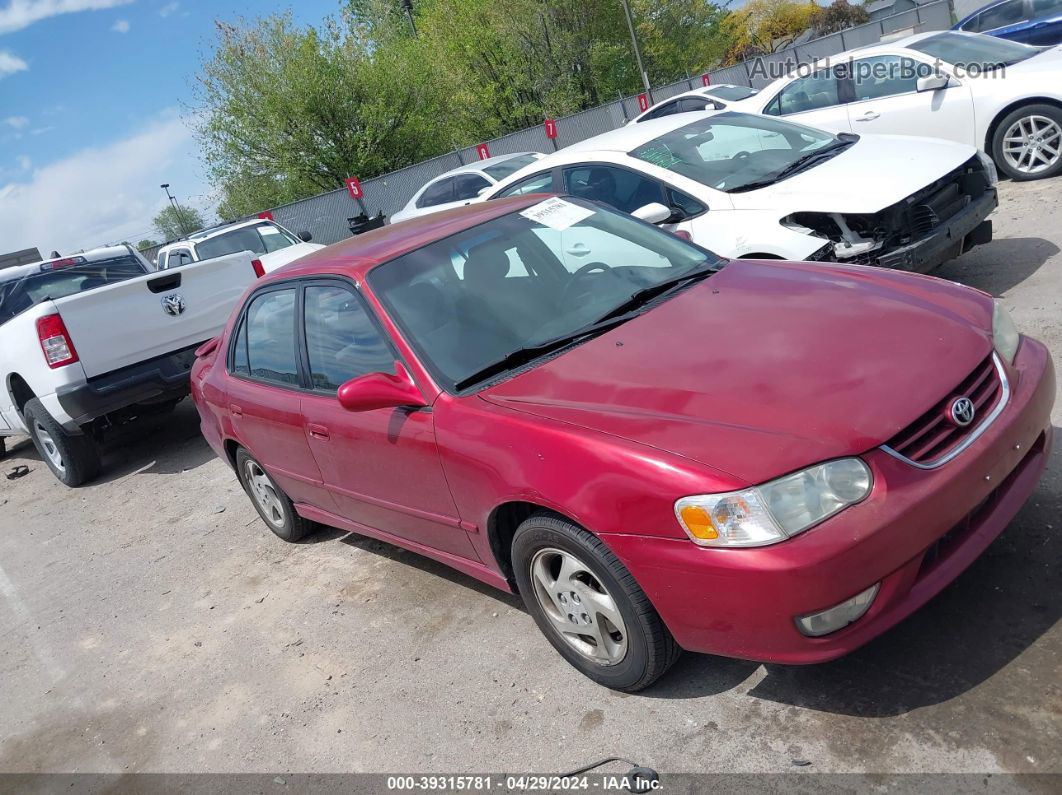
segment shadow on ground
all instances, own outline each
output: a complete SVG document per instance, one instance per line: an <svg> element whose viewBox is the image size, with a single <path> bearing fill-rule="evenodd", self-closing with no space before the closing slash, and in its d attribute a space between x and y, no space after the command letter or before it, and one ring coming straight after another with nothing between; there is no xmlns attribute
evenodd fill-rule
<svg viewBox="0 0 1062 795"><path fill-rule="evenodd" d="M1016 238L998 238L934 270L930 275L954 281L983 290L996 296L1002 295L1037 272L1048 259L1059 253L1060 249L1052 242L1041 238L1020 237Z"/></svg>
<svg viewBox="0 0 1062 795"><path fill-rule="evenodd" d="M847 657L828 663L809 666L765 665L767 676L747 693L756 698L836 714L879 717L900 715L921 707L946 702L983 683L1021 655L1062 617L1062 447L1056 445L1040 486L1007 529L971 567L926 606L893 629ZM721 692L729 681L736 685L753 673L758 664L688 653L660 683L642 695L659 698L693 698ZM1037 690L1043 683L1030 680L1022 697L1037 704ZM1062 430L1055 428L1056 440L1062 439Z"/></svg>

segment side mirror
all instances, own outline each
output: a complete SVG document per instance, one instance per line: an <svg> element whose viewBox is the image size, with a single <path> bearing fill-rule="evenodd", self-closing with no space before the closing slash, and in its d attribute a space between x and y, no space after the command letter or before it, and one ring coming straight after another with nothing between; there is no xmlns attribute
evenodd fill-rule
<svg viewBox="0 0 1062 795"><path fill-rule="evenodd" d="M670 220L673 214L672 210L661 203L657 202L653 202L636 209L631 213L633 217L651 224L659 224Z"/></svg>
<svg viewBox="0 0 1062 795"><path fill-rule="evenodd" d="M300 239L304 242L309 242L312 240L312 236L310 232L304 230L298 234L299 239Z"/></svg>
<svg viewBox="0 0 1062 795"><path fill-rule="evenodd" d="M947 75L937 74L924 76L917 79L916 84L916 92L934 91L946 88L949 84L949 79Z"/></svg>
<svg viewBox="0 0 1062 795"><path fill-rule="evenodd" d="M400 362L395 362L395 375L379 372L371 373L351 379L340 386L337 393L337 399L344 408L353 412L369 411L382 408L409 407L422 407L428 405L407 370Z"/></svg>

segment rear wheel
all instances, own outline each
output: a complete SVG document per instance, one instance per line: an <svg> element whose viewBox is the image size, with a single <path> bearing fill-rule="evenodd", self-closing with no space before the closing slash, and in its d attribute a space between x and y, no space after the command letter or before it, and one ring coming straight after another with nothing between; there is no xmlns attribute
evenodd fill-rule
<svg viewBox="0 0 1062 795"><path fill-rule="evenodd" d="M679 656L680 650L650 601L629 572L604 543L584 529L555 515L535 514L518 527L512 545L513 564L519 590L527 608L548 640L569 663L595 682L617 690L632 692L646 688L663 675Z"/></svg>
<svg viewBox="0 0 1062 795"><path fill-rule="evenodd" d="M999 171L1014 180L1023 181L1052 177L1062 172L1062 109L1046 104L1030 104L1016 109L1003 118L996 128L992 139L992 157Z"/></svg>
<svg viewBox="0 0 1062 795"><path fill-rule="evenodd" d="M252 503L269 528L284 541L297 542L314 528L313 523L299 516L295 510L292 502L287 496L272 480L258 461L245 448L238 448L236 455L236 465L239 478Z"/></svg>
<svg viewBox="0 0 1062 795"><path fill-rule="evenodd" d="M33 398L27 402L23 410L23 416L32 441L41 457L58 480L70 487L79 486L95 477L100 471L100 460L96 445L91 438L83 434L71 434L52 418L38 398Z"/></svg>

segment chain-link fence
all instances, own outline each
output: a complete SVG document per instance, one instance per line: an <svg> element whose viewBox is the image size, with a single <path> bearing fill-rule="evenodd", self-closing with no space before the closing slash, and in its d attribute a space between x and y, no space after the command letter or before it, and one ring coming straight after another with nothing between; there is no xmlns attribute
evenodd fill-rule
<svg viewBox="0 0 1062 795"><path fill-rule="evenodd" d="M476 146L451 152L361 183L364 195L361 205L343 188L271 209L275 220L295 232L310 231L315 242L330 244L350 236L348 218L362 213L391 215L400 210L423 184L449 170L479 160ZM953 23L950 0L938 0L904 12L797 45L760 59L710 71L708 75L711 84L729 83L761 88L768 84L783 66L791 67L851 49L877 43L887 36L946 29ZM491 156L528 151L549 152L617 128L641 112L637 96L618 98L612 102L556 120L556 141L547 138L543 125L526 129L486 142ZM650 90L648 100L652 104L703 85L701 75Z"/></svg>

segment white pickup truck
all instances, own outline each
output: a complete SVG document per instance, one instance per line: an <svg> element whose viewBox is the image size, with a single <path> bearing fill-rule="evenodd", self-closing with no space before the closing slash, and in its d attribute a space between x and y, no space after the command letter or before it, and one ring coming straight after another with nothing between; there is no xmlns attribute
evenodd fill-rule
<svg viewBox="0 0 1062 795"><path fill-rule="evenodd" d="M139 415L171 408L187 394L195 348L220 332L240 295L263 271L248 251L230 254L169 271L157 272L129 246L109 246L73 256L0 270L0 453L6 436L28 434L53 474L67 486L77 486L95 477L101 465L97 445L108 428Z"/></svg>

